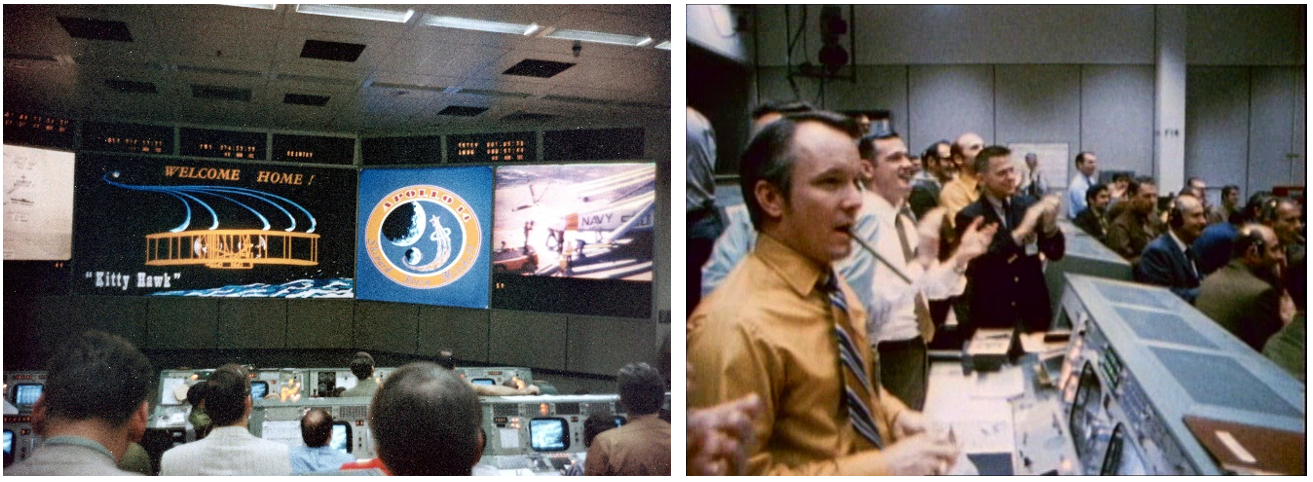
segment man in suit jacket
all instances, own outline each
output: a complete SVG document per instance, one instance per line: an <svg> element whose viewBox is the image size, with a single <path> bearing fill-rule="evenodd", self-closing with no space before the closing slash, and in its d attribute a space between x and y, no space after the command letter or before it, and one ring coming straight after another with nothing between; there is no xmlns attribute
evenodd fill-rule
<svg viewBox="0 0 1313 482"><path fill-rule="evenodd" d="M1010 150L1001 146L989 146L977 155L975 168L980 177L983 195L976 201L957 213L955 225L960 232L977 217L984 217L985 224L994 223L1000 224L987 252L971 261L967 273L971 289L971 319L968 323L974 327L1016 327L1030 332L1047 330L1051 316L1049 293L1043 277L1040 253L1050 260L1062 259L1065 251L1065 239L1055 222L1060 200L1054 195L1038 201L1028 196L1014 194L1017 184L1017 176Z"/></svg>
<svg viewBox="0 0 1313 482"><path fill-rule="evenodd" d="M1110 200L1108 188L1102 184L1094 184L1086 191L1087 208L1079 213L1073 223L1091 236L1096 238L1100 243L1104 242L1107 233L1108 223L1105 210Z"/></svg>
<svg viewBox="0 0 1313 482"><path fill-rule="evenodd" d="M1196 308L1256 350L1262 350L1267 339L1291 321L1295 312L1293 300L1280 286L1278 272L1285 259L1284 250L1273 230L1263 225L1251 224L1242 227L1234 245L1234 256L1231 263L1206 278L1201 286Z"/></svg>
<svg viewBox="0 0 1313 482"><path fill-rule="evenodd" d="M1204 207L1201 201L1192 195L1184 194L1177 197L1175 205L1169 214L1169 230L1147 245L1141 254L1139 262L1134 269L1135 281L1168 287L1184 300L1193 304L1199 291L1200 277L1196 261L1191 244L1199 237L1207 223Z"/></svg>
<svg viewBox="0 0 1313 482"><path fill-rule="evenodd" d="M289 447L281 443L262 439L251 434L247 428L252 406L249 373L240 365L228 364L218 368L208 379L205 398L206 409L214 427L205 439L174 447L164 452L160 464L160 476L237 475L253 476L266 475L291 475Z"/></svg>

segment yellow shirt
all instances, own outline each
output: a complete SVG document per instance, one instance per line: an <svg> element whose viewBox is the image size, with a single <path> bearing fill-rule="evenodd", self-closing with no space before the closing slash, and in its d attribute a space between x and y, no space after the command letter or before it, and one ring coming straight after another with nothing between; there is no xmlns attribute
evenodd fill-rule
<svg viewBox="0 0 1313 482"><path fill-rule="evenodd" d="M979 177L975 175L969 175L963 170L952 180L947 183L940 192L940 205L946 209L947 223L951 226L957 213L964 208L978 200L980 195L978 189Z"/></svg>
<svg viewBox="0 0 1313 482"><path fill-rule="evenodd" d="M760 234L755 248L709 297L704 299L688 321L688 359L694 368L694 386L688 396L690 407L702 408L730 401L755 392L764 401L765 411L754 423L755 444L749 450L749 473L756 475L885 475L888 470L878 451L857 452L857 435L841 402L842 379L827 294L817 288L825 269L765 234ZM889 425L905 406L882 388L869 405L885 446L893 442ZM846 282L839 282L849 304L848 314L859 337L865 337L865 312ZM870 366L875 358L867 343L860 343L860 350Z"/></svg>

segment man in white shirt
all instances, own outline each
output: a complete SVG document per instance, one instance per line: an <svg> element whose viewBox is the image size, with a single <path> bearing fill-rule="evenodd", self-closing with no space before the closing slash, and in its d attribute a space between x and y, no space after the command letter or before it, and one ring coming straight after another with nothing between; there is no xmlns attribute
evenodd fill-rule
<svg viewBox="0 0 1313 482"><path fill-rule="evenodd" d="M207 381L205 404L214 428L205 439L172 448L163 454L160 465L160 476L228 475L291 475L289 448L285 444L260 439L249 432L248 422L252 407L250 379L245 369L235 364L227 364L215 370Z"/></svg>
<svg viewBox="0 0 1313 482"><path fill-rule="evenodd" d="M1087 206L1085 195L1089 187L1096 183L1095 174L1097 167L1097 158L1094 153L1089 151L1079 153L1074 160L1077 172L1072 178L1068 188L1068 218L1074 220Z"/></svg>
<svg viewBox="0 0 1313 482"><path fill-rule="evenodd" d="M877 252L882 261L866 249L858 249L838 266L838 270L863 300L868 312L867 327L871 342L879 353L881 381L885 388L912 409L921 410L924 405L928 376L927 346L935 330L927 305L927 299L941 299L962 294L966 284L964 273L970 260L985 252L996 228L991 226L982 229L978 219L966 231L958 251L942 262L938 261L939 227L944 217L942 208L931 209L920 227L914 225L907 202L914 170L903 142L894 132L873 140L863 139L874 144L872 159L863 159L865 191L854 234Z"/></svg>

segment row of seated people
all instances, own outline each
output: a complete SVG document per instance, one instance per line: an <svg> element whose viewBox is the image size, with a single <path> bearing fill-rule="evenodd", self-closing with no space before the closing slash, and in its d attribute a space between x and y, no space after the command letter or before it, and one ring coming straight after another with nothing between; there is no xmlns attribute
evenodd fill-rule
<svg viewBox="0 0 1313 482"><path fill-rule="evenodd" d="M1135 178L1126 190L1129 198L1109 208L1109 188L1095 183L1085 194L1089 206L1078 214L1074 224L1132 262L1135 281L1167 287L1258 352L1262 352L1300 380L1304 380L1306 289L1306 258L1301 203L1294 199L1274 196L1268 192L1257 192L1240 208L1238 187L1228 185L1223 191L1223 206L1210 209L1202 192L1206 184L1195 178L1170 202L1164 216L1155 215L1156 188L1151 177Z"/></svg>
<svg viewBox="0 0 1313 482"><path fill-rule="evenodd" d="M325 410L309 410L300 421L305 447L291 449L288 445L255 437L247 428L253 407L249 372L241 365L229 364L214 370L197 393L205 420L192 419L208 427L202 439L166 450L160 460L159 475L289 475L295 472L376 468L388 475L473 475L484 450L486 435L481 428L483 416L474 386L445 366L429 362L415 362L400 367L372 389L368 423L378 458L361 461L327 448L333 420ZM32 429L45 440L30 457L6 469L6 475L135 475L119 466L133 464L129 451L146 431L153 370L145 356L123 338L92 330L72 335L57 347L48 363L45 389L32 410ZM621 368L618 378L622 404L629 414L629 424L597 436L591 443L584 474L669 475L669 424L658 417L666 387L660 373L642 362Z"/></svg>

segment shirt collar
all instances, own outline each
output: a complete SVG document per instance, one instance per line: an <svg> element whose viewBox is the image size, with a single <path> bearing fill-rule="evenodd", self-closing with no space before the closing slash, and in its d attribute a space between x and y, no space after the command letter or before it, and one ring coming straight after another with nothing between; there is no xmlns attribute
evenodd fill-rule
<svg viewBox="0 0 1313 482"><path fill-rule="evenodd" d="M1182 253L1185 253L1188 247L1183 241L1179 239L1171 229L1167 229L1167 233Z"/></svg>
<svg viewBox="0 0 1313 482"><path fill-rule="evenodd" d="M114 460L113 454L106 448L98 442L86 438L75 436L56 436L45 440L44 445L65 445L78 446L90 449L102 454Z"/></svg>
<svg viewBox="0 0 1313 482"><path fill-rule="evenodd" d="M885 224L894 225L901 208L904 203L900 202L897 206L890 204L888 200L873 191L867 191L863 198L864 206L868 206L871 213L876 216L878 220Z"/></svg>
<svg viewBox="0 0 1313 482"><path fill-rule="evenodd" d="M790 287L802 297L809 295L812 290L816 289L820 281L830 273L832 267L828 264L821 265L804 257L796 251L765 233L760 233L753 253L760 257L765 264L780 275Z"/></svg>

